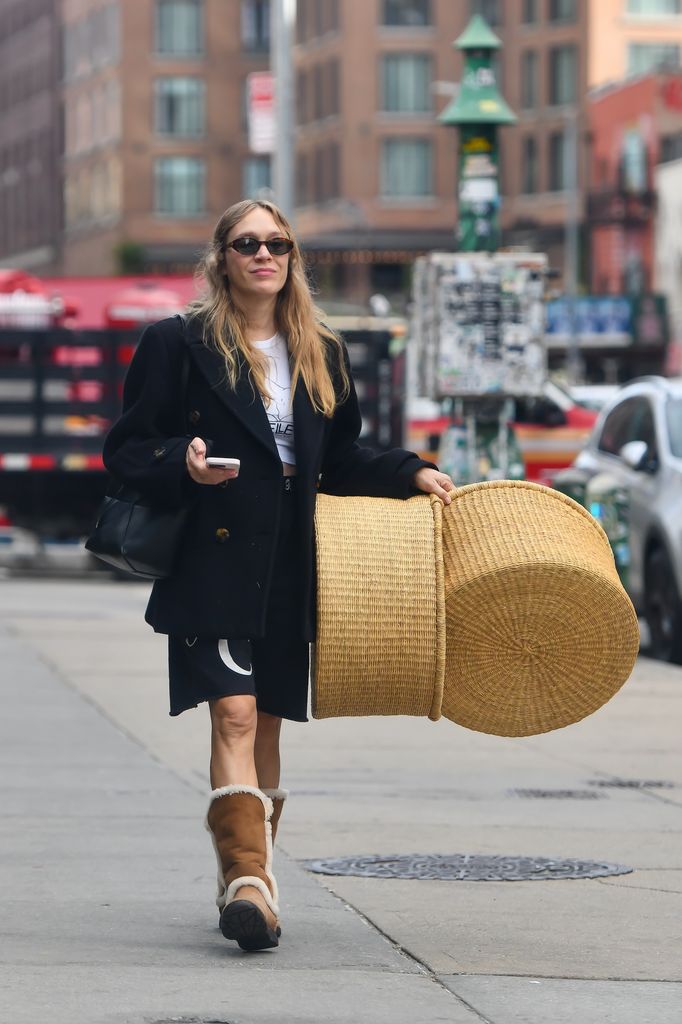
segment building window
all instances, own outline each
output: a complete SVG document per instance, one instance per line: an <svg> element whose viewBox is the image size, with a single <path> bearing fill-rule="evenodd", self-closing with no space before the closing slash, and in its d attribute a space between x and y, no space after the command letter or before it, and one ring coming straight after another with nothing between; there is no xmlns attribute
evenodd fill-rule
<svg viewBox="0 0 682 1024"><path fill-rule="evenodd" d="M660 43L630 43L628 49L628 74L633 75L639 75L663 68L680 67L680 47L677 43Z"/></svg>
<svg viewBox="0 0 682 1024"><path fill-rule="evenodd" d="M325 146L318 147L312 154L312 195L308 195L307 200L319 204L337 198L339 194L340 178L340 146L336 143L330 143ZM308 183L300 179L302 204L306 202L305 194L303 190ZM304 171L302 164L300 170Z"/></svg>
<svg viewBox="0 0 682 1024"><path fill-rule="evenodd" d="M243 198L269 198L271 189L271 158L267 156L253 156L246 159L243 164Z"/></svg>
<svg viewBox="0 0 682 1024"><path fill-rule="evenodd" d="M526 110L533 109L537 106L538 96L538 55L536 51L526 51L522 54L521 63L521 107Z"/></svg>
<svg viewBox="0 0 682 1024"><path fill-rule="evenodd" d="M156 53L175 56L191 56L203 53L203 13L201 0L156 0Z"/></svg>
<svg viewBox="0 0 682 1024"><path fill-rule="evenodd" d="M308 104L308 73L304 70L297 72L295 93L296 101L296 107L297 125L305 125L309 119Z"/></svg>
<svg viewBox="0 0 682 1024"><path fill-rule="evenodd" d="M340 197L340 184L341 150L338 143L332 142L327 146L328 168L328 198L332 199Z"/></svg>
<svg viewBox="0 0 682 1024"><path fill-rule="evenodd" d="M339 0L297 0L296 9L296 41L302 43L336 30L339 28Z"/></svg>
<svg viewBox="0 0 682 1024"><path fill-rule="evenodd" d="M107 9L105 30L108 42L110 63L116 63L120 60L121 40L121 22L120 5L117 3L112 3Z"/></svg>
<svg viewBox="0 0 682 1024"><path fill-rule="evenodd" d="M327 62L327 98L326 109L328 115L335 115L339 113L340 109L340 68L338 59Z"/></svg>
<svg viewBox="0 0 682 1024"><path fill-rule="evenodd" d="M549 185L550 191L564 191L566 182L565 167L565 136L563 132L554 132L549 137Z"/></svg>
<svg viewBox="0 0 682 1024"><path fill-rule="evenodd" d="M532 194L538 192L538 156L537 141L535 137L531 136L524 137L522 148L522 192L525 194Z"/></svg>
<svg viewBox="0 0 682 1024"><path fill-rule="evenodd" d="M477 14L483 17L487 21L489 25L500 25L502 20L501 15L501 3L497 0L471 0L470 5L470 12L472 16Z"/></svg>
<svg viewBox="0 0 682 1024"><path fill-rule="evenodd" d="M307 41L308 25L308 0L297 0L296 9L296 15L295 38L296 43L304 43Z"/></svg>
<svg viewBox="0 0 682 1024"><path fill-rule="evenodd" d="M421 113L431 111L431 96L430 92L431 76L430 58L428 55L399 53L387 55L382 58L382 110L390 112L405 113Z"/></svg>
<svg viewBox="0 0 682 1024"><path fill-rule="evenodd" d="M105 139L110 140L120 138L122 128L121 91L120 83L118 79L110 79L106 90L105 109Z"/></svg>
<svg viewBox="0 0 682 1024"><path fill-rule="evenodd" d="M329 32L338 29L339 25L339 19L338 0L314 0L313 5L313 9L315 17L314 24L314 33L317 38Z"/></svg>
<svg viewBox="0 0 682 1024"><path fill-rule="evenodd" d="M426 26L431 24L430 0L384 0L383 9L383 24L387 26L402 26L413 27Z"/></svg>
<svg viewBox="0 0 682 1024"><path fill-rule="evenodd" d="M195 216L203 213L205 205L205 162L198 158L177 156L157 158L155 162L155 209L157 213L175 216Z"/></svg>
<svg viewBox="0 0 682 1024"><path fill-rule="evenodd" d="M396 139L385 139L382 145L381 164L381 194L385 197L404 198L428 196L432 194L432 152L431 141L424 139Z"/></svg>
<svg viewBox="0 0 682 1024"><path fill-rule="evenodd" d="M682 158L682 134L678 133L672 135L664 136L661 141L661 149L660 162L662 163L680 159Z"/></svg>
<svg viewBox="0 0 682 1024"><path fill-rule="evenodd" d="M323 79L323 72L322 65L318 64L313 67L313 100L314 120L320 120L324 115L324 102Z"/></svg>
<svg viewBox="0 0 682 1024"><path fill-rule="evenodd" d="M270 0L242 0L241 13L241 36L243 48L251 52L261 52L268 51L270 47Z"/></svg>
<svg viewBox="0 0 682 1024"><path fill-rule="evenodd" d="M333 59L323 64L319 63L304 71L299 72L297 79L297 87L296 104L298 124L302 124L339 114L340 104L340 72L338 60Z"/></svg>
<svg viewBox="0 0 682 1024"><path fill-rule="evenodd" d="M314 202L319 204L324 197L324 150L318 147L313 154L313 194Z"/></svg>
<svg viewBox="0 0 682 1024"><path fill-rule="evenodd" d="M303 206L308 205L310 198L309 171L309 157L305 154L299 154L296 161L296 206Z"/></svg>
<svg viewBox="0 0 682 1024"><path fill-rule="evenodd" d="M537 0L523 0L522 15L522 25L535 24L538 20L538 7Z"/></svg>
<svg viewBox="0 0 682 1024"><path fill-rule="evenodd" d="M556 106L570 104L575 102L577 93L577 51L574 45L551 48L549 56L550 78L550 104Z"/></svg>
<svg viewBox="0 0 682 1024"><path fill-rule="evenodd" d="M682 13L682 0L627 0L627 13L630 14L648 17L661 17L678 15Z"/></svg>
<svg viewBox="0 0 682 1024"><path fill-rule="evenodd" d="M549 18L550 22L572 22L576 20L577 11L576 10L576 0L550 0L549 13Z"/></svg>
<svg viewBox="0 0 682 1024"><path fill-rule="evenodd" d="M155 131L161 134L188 136L202 135L204 129L204 83L202 79L191 77L162 77L155 80Z"/></svg>

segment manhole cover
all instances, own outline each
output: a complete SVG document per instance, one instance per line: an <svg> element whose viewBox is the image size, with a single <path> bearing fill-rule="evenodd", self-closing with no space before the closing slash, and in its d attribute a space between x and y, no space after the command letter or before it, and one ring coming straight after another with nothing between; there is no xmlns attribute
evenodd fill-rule
<svg viewBox="0 0 682 1024"><path fill-rule="evenodd" d="M223 1019L191 1017L173 1017L160 1020L149 1021L148 1024L233 1024Z"/></svg>
<svg viewBox="0 0 682 1024"><path fill-rule="evenodd" d="M554 790L534 789L512 789L507 792L511 795L525 798L536 799L576 799L585 800L604 799L603 794L590 790L562 790L558 789Z"/></svg>
<svg viewBox="0 0 682 1024"><path fill-rule="evenodd" d="M647 789L661 788L674 788L674 783L662 780L630 779L598 779L596 780L589 780L588 784L592 786L603 788Z"/></svg>
<svg viewBox="0 0 682 1024"><path fill-rule="evenodd" d="M633 869L627 866L585 860L519 856L471 854L433 855L414 855L376 856L312 860L303 862L310 871L324 875L434 880L520 881L535 880L592 878L630 873Z"/></svg>

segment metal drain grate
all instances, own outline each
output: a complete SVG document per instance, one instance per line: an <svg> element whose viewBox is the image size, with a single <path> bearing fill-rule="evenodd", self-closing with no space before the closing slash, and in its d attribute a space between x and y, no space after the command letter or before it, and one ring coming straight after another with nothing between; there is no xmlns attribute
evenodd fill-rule
<svg viewBox="0 0 682 1024"><path fill-rule="evenodd" d="M581 860L505 855L461 854L443 855L413 855L377 856L306 860L304 865L312 872L326 875L429 880L520 881L537 880L593 878L630 873L634 869L628 866Z"/></svg>
<svg viewBox="0 0 682 1024"><path fill-rule="evenodd" d="M605 795L591 790L563 790L559 789L553 790L516 788L507 791L509 795L532 799L559 799L586 800L603 799Z"/></svg>
<svg viewBox="0 0 682 1024"><path fill-rule="evenodd" d="M588 781L588 785L601 788L643 789L667 789L674 788L674 783L662 780L630 779L596 779Z"/></svg>

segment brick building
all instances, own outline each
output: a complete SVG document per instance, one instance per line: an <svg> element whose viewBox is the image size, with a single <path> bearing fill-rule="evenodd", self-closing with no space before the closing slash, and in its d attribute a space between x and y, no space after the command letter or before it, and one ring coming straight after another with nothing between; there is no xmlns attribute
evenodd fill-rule
<svg viewBox="0 0 682 1024"><path fill-rule="evenodd" d="M59 33L54 0L0 0L0 266L19 266L36 271L53 267L57 261L61 237L61 177L60 170L62 139L59 97L60 67Z"/></svg>
<svg viewBox="0 0 682 1024"><path fill-rule="evenodd" d="M610 132L605 121L597 128L588 115L591 91L658 69L679 67L682 62L682 0L508 0L473 0L471 6L487 15L503 43L499 80L504 96L520 118L517 125L503 132L501 151L503 207L503 243L510 245L518 244L549 253L551 265L561 270L564 262L564 236L569 207L566 176L573 166L578 185L576 207L582 235L581 258L581 282L586 286L598 271L587 230L587 194L595 164L593 153L596 146L602 158L603 141L596 138L597 131ZM569 120L575 119L576 147L567 153Z"/></svg>
<svg viewBox="0 0 682 1024"><path fill-rule="evenodd" d="M296 221L324 294L341 294L360 302L376 291L399 298L407 293L409 267L420 252L454 246L456 215L456 135L435 121L450 96L439 94L437 83L453 83L456 61L451 44L463 24L460 10L448 0L375 0L354 4L298 0L295 57L297 105L296 162Z"/></svg>
<svg viewBox="0 0 682 1024"><path fill-rule="evenodd" d="M65 59L63 97L65 122L64 190L65 228L62 273L111 273L121 268L175 272L192 267L219 214L228 204L269 184L269 159L250 155L246 138L243 91L247 74L269 65L269 5L267 0L251 0L238 4L215 0L136 0L135 4L100 0L61 0Z"/></svg>
<svg viewBox="0 0 682 1024"><path fill-rule="evenodd" d="M552 265L562 268L567 202L566 124L574 117L577 125L578 215L583 224L591 144L586 109L588 91L605 80L679 59L682 42L682 0L371 0L298 0L294 59L296 90L296 220L325 298L333 294L362 304L376 290L400 303L408 293L409 266L420 252L454 246L456 215L456 132L436 122L461 74L461 55L451 47L473 13L483 13L503 40L498 69L500 88L520 122L501 131L503 243L547 251ZM91 274L126 270L188 271L222 209L240 197L269 193L270 159L249 149L244 102L247 74L268 67L270 0L0 0L0 157L1 261L60 273Z"/></svg>

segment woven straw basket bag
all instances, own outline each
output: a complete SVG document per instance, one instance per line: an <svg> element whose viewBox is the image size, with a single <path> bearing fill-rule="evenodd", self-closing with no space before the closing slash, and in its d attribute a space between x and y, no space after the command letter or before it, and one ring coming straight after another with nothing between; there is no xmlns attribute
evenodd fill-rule
<svg viewBox="0 0 682 1024"><path fill-rule="evenodd" d="M448 507L432 496L401 500L318 495L316 513L318 594L317 633L313 663L313 715L317 718L351 715L421 715L436 720L442 715L467 728L498 735L521 736L546 732L580 720L602 706L627 680L638 652L639 636L637 617L619 579L606 535L594 518L572 499L548 488L519 480L468 485L455 491Z"/></svg>

